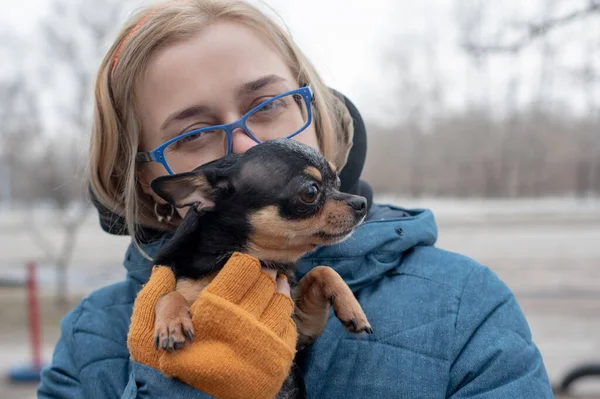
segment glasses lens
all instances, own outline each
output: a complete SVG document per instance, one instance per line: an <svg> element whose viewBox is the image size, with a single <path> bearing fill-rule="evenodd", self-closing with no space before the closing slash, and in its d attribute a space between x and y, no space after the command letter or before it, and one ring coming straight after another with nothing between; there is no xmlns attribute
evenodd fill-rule
<svg viewBox="0 0 600 399"><path fill-rule="evenodd" d="M263 105L250 115L246 121L246 126L258 140L263 141L287 137L307 127L308 116L308 112L304 98L299 94L290 94L277 99L266 101Z"/></svg>
<svg viewBox="0 0 600 399"><path fill-rule="evenodd" d="M165 160L174 173L182 173L191 171L197 167L225 156L227 151L227 135L225 131L221 129L213 129L211 130L188 134L175 141L165 148L164 152Z"/></svg>

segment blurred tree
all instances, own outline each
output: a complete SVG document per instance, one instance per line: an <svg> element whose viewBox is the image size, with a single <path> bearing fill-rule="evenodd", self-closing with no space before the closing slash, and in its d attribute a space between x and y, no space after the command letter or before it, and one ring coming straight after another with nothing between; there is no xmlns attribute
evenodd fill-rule
<svg viewBox="0 0 600 399"><path fill-rule="evenodd" d="M60 139L61 143L56 143L43 159L44 164L53 165L64 172L60 174L50 173L44 179L46 188L54 187L54 198L58 215L57 222L65 233L63 245L54 258L57 271L57 287L58 301L62 304L66 303L67 295L67 268L70 262L78 232L90 208L81 204L81 200L85 195L87 187L83 172L85 156L80 150L83 138L87 138L91 127L91 105L94 78L105 43L110 35L115 29L127 2L120 0L106 0L101 3L90 0L83 0L75 3L64 0L54 0L49 14L40 27L39 37L43 38L44 60L40 73L51 82L51 91L57 95L66 91L54 111L60 122L58 128L63 135L73 135L70 140ZM75 190L68 190L68 185L74 185ZM42 234L37 234L38 240L42 240Z"/></svg>
<svg viewBox="0 0 600 399"><path fill-rule="evenodd" d="M36 224L32 206L31 217L24 221L36 244L56 267L57 277L56 293L59 304L65 304L68 296L67 273L79 231L91 208L86 200L87 186L84 173L85 157L83 149L91 127L91 115L92 87L98 65L108 38L118 26L117 21L121 18L127 3L121 0L106 0L101 3L89 0L74 2L67 0L53 0L50 10L39 25L35 41L28 43L29 49L24 51L24 44L11 41L1 41L2 52L7 52L22 72L11 77L8 83L0 85L0 161L9 166L9 181L14 189L9 196L28 206L43 201L53 209L53 225L63 232L60 244Z"/></svg>
<svg viewBox="0 0 600 399"><path fill-rule="evenodd" d="M600 73L598 37L599 32L597 0L589 2L584 11L572 10L577 4L559 0L540 0L537 8L517 2L489 2L482 0L455 0L455 18L458 48L465 50L463 56L445 60L441 39L433 39L433 55L427 54L425 66L420 62L428 34L395 40L392 48L384 53L389 72L385 75L393 84L393 99L399 99L389 111L397 122L386 128L370 123L370 142L365 177L374 184L377 191L415 196L537 197L552 195L600 195L600 81L594 80ZM438 82L436 92L457 94L455 76L437 73L443 64L451 61L465 69L465 77L459 100L464 105L452 112L444 108L445 100L439 107L435 96L428 95L431 82ZM513 21L523 18L525 7L530 11L534 45L527 46L517 32L526 23ZM474 45L481 43L499 43L503 46L511 40L523 41L522 51L510 52ZM586 78L560 92L556 88L569 79L564 72L574 73L580 70ZM566 50L574 51L575 46L585 56L581 63L565 63ZM568 104L575 104L581 98L579 110L569 109ZM557 29L571 25L571 31ZM390 170L391 158L396 168Z"/></svg>
<svg viewBox="0 0 600 399"><path fill-rule="evenodd" d="M600 16L600 0L587 0L587 4L583 7L564 14L559 16L551 17L549 13L545 12L540 21L518 22L515 21L506 25L504 30L495 34L498 36L494 41L472 40L466 37L462 44L466 51L477 54L498 52L517 53L530 44L546 35L551 31L588 17L596 17ZM552 0L545 3L547 12L548 6L556 2ZM508 32L508 30L516 30L516 32ZM505 39L508 35L512 39Z"/></svg>
<svg viewBox="0 0 600 399"><path fill-rule="evenodd" d="M3 180L0 188L7 207L10 209L16 192L17 197L22 196L24 183L18 177L32 150L31 145L37 132L41 131L41 125L39 109L34 93L28 88L21 73L16 78L0 83L0 164L3 170L2 176Z"/></svg>

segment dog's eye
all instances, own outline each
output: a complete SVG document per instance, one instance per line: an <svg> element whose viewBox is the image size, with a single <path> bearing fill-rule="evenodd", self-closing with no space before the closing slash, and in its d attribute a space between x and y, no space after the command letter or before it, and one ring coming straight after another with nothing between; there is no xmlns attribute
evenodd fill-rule
<svg viewBox="0 0 600 399"><path fill-rule="evenodd" d="M312 204L313 203L317 200L319 193L319 188L317 184L316 183L312 183L304 188L300 193L300 197L302 201L308 204Z"/></svg>

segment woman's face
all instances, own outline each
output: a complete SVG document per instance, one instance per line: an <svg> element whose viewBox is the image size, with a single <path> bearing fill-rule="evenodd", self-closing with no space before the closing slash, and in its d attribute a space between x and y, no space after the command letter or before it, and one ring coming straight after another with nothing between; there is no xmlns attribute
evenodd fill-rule
<svg viewBox="0 0 600 399"><path fill-rule="evenodd" d="M298 88L298 83L273 45L263 36L251 29L235 23L222 21L212 24L192 39L174 44L157 53L150 62L146 73L136 88L136 99L142 127L140 151L148 151L181 134L199 128L233 122L257 105L279 94ZM223 144L219 145L217 140L198 139L190 136L191 140L174 152L173 161L178 163L176 172L189 171L202 164L222 156ZM162 199L154 194L148 184L155 178L168 173L160 163L153 162L140 165L139 176L144 192L151 194L156 202L165 203ZM232 132L232 153L242 153L257 144L239 128ZM318 150L318 142L313 123L293 138Z"/></svg>

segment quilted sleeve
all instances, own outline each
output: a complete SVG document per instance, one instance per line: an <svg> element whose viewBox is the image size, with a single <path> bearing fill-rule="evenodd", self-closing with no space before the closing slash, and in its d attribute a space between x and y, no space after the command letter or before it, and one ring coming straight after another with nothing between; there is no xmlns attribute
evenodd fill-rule
<svg viewBox="0 0 600 399"><path fill-rule="evenodd" d="M61 324L61 336L55 347L51 363L42 371L41 380L37 394L40 399L79 398L99 399L109 398L138 399L171 398L190 398L207 399L212 397L188 385L166 376L159 371L131 360L124 339L116 338L126 333L127 323L112 317L110 311L96 308L84 300L64 318Z"/></svg>
<svg viewBox="0 0 600 399"><path fill-rule="evenodd" d="M41 380L37 393L39 398L71 398L84 396L81 387L79 379L79 374L72 356L69 350L69 332L74 321L79 315L82 310L78 307L65 316L61 323L61 336L55 346L52 360L49 366L43 369L41 375Z"/></svg>
<svg viewBox="0 0 600 399"><path fill-rule="evenodd" d="M456 321L454 356L451 368L447 398L458 399L554 398L541 354L533 341L528 324L513 294L504 283L500 281L492 271L485 267L477 267L470 275L460 297L460 303Z"/></svg>
<svg viewBox="0 0 600 399"><path fill-rule="evenodd" d="M131 360L132 371L122 396L121 399L138 399L181 398L187 398L208 399L213 397L175 379L170 378L166 376L159 371L143 364Z"/></svg>

